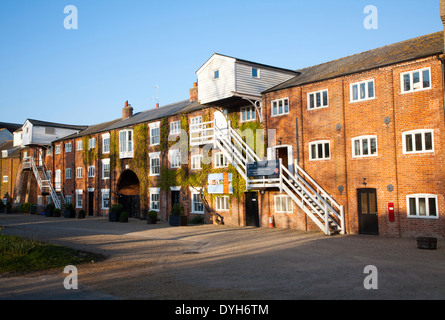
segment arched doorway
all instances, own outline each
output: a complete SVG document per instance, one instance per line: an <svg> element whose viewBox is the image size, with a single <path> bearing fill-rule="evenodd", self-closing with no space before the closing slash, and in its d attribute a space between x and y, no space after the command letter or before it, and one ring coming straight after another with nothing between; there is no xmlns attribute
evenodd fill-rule
<svg viewBox="0 0 445 320"><path fill-rule="evenodd" d="M121 175L118 185L117 189L118 197L118 203L122 205L124 210L128 213L130 218L140 218L140 184L139 180L137 176L134 172L130 170L125 170Z"/></svg>

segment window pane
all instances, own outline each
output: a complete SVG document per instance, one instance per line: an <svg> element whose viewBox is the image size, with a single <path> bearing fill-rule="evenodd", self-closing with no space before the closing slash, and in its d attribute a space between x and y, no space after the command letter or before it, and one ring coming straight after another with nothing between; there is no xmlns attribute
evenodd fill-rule
<svg viewBox="0 0 445 320"><path fill-rule="evenodd" d="M426 216L426 199L424 198L420 198L418 199L419 203L419 215L422 216Z"/></svg>
<svg viewBox="0 0 445 320"><path fill-rule="evenodd" d="M277 115L277 102L273 102L273 115Z"/></svg>
<svg viewBox="0 0 445 320"><path fill-rule="evenodd" d="M287 99L285 99L284 102L284 112L287 113L289 112L289 103Z"/></svg>
<svg viewBox="0 0 445 320"><path fill-rule="evenodd" d="M373 98L374 96L374 82L372 81L371 80L368 84L368 96L369 98Z"/></svg>
<svg viewBox="0 0 445 320"><path fill-rule="evenodd" d="M377 140L374 138L372 138L370 139L371 143L371 154L373 155L377 154Z"/></svg>
<svg viewBox="0 0 445 320"><path fill-rule="evenodd" d="M323 158L323 144L319 143L321 144L316 145L318 146L318 157L319 159Z"/></svg>
<svg viewBox="0 0 445 320"><path fill-rule="evenodd" d="M403 76L404 86L404 91L410 91L411 89L411 79L410 74L406 74Z"/></svg>
<svg viewBox="0 0 445 320"><path fill-rule="evenodd" d="M416 198L409 198L409 208L410 210L409 215L415 216L417 215Z"/></svg>
<svg viewBox="0 0 445 320"><path fill-rule="evenodd" d="M432 134L431 132L427 132L426 134L425 132L425 150L431 151L432 149L433 151L432 138Z"/></svg>
<svg viewBox="0 0 445 320"><path fill-rule="evenodd" d="M276 199L275 205L276 207L276 211L278 212L282 211L281 208L281 198L279 197L274 198Z"/></svg>
<svg viewBox="0 0 445 320"><path fill-rule="evenodd" d="M314 98L314 94L310 94L309 99L310 97L310 109L314 109L315 105Z"/></svg>
<svg viewBox="0 0 445 320"><path fill-rule="evenodd" d="M366 97L366 85L367 84L363 83L361 84L360 85L360 99L365 99Z"/></svg>
<svg viewBox="0 0 445 320"><path fill-rule="evenodd" d="M363 155L367 155L369 154L368 145L368 141L367 139L363 139L362 141L363 149Z"/></svg>
<svg viewBox="0 0 445 320"><path fill-rule="evenodd" d="M413 75L413 85L414 89L418 89L419 87L415 85L420 83L420 73L418 72L414 72Z"/></svg>
<svg viewBox="0 0 445 320"><path fill-rule="evenodd" d="M329 158L330 156L330 147L329 143L325 143L325 151L324 158Z"/></svg>
<svg viewBox="0 0 445 320"><path fill-rule="evenodd" d="M376 195L375 193L370 193L369 196L369 212L372 214L376 214L377 212Z"/></svg>
<svg viewBox="0 0 445 320"><path fill-rule="evenodd" d="M429 216L437 216L436 201L436 199L434 198L430 198L428 199L429 203Z"/></svg>
<svg viewBox="0 0 445 320"><path fill-rule="evenodd" d="M369 213L368 208L367 197L367 193L361 193L361 208L362 214L367 214Z"/></svg>
<svg viewBox="0 0 445 320"><path fill-rule="evenodd" d="M406 134L406 151L408 152L412 152L413 150L413 139L412 135L408 134L407 136Z"/></svg>
<svg viewBox="0 0 445 320"><path fill-rule="evenodd" d="M317 159L316 149L316 145L314 144L312 145L311 146L311 158L313 159Z"/></svg>
<svg viewBox="0 0 445 320"><path fill-rule="evenodd" d="M423 80L423 88L429 88L430 86L430 72L429 70L425 70L422 72Z"/></svg>
<svg viewBox="0 0 445 320"><path fill-rule="evenodd" d="M358 87L359 86L355 85L352 87L353 93L353 101L359 100L358 99Z"/></svg>
<svg viewBox="0 0 445 320"><path fill-rule="evenodd" d="M354 143L355 149L354 147L355 152L355 156L359 156L361 155L360 148L360 140L355 140Z"/></svg>
<svg viewBox="0 0 445 320"><path fill-rule="evenodd" d="M317 93L316 94L316 104L317 108L320 107L321 107L321 93L319 92Z"/></svg>
<svg viewBox="0 0 445 320"><path fill-rule="evenodd" d="M422 134L420 133L416 134L415 135L415 145L416 151L422 151Z"/></svg>
<svg viewBox="0 0 445 320"><path fill-rule="evenodd" d="M324 91L323 94L323 106L328 106L328 91Z"/></svg>
<svg viewBox="0 0 445 320"><path fill-rule="evenodd" d="M283 113L283 101L279 101L278 103L279 105L279 109L278 113L281 114Z"/></svg>

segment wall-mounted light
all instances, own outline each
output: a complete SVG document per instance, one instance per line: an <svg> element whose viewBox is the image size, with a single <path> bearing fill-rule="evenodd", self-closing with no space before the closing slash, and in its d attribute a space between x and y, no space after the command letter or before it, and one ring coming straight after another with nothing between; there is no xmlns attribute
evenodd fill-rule
<svg viewBox="0 0 445 320"><path fill-rule="evenodd" d="M342 129L342 125L341 124L337 124L336 127L337 133L340 133L341 129Z"/></svg>
<svg viewBox="0 0 445 320"><path fill-rule="evenodd" d="M362 184L366 187L367 185L366 178L363 178L363 180Z"/></svg>
<svg viewBox="0 0 445 320"><path fill-rule="evenodd" d="M344 190L344 188L341 184L338 188L339 193L341 196Z"/></svg>

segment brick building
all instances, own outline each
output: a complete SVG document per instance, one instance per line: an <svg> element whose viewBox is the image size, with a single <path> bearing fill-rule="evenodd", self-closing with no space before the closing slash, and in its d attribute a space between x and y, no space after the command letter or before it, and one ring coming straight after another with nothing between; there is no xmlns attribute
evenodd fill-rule
<svg viewBox="0 0 445 320"><path fill-rule="evenodd" d="M126 102L118 119L82 128L73 127L74 132L52 139L50 145L46 145L46 171L52 171L49 195L61 204L72 201L78 211L82 209L89 215L107 216L113 204L121 203L134 219L151 210L157 211L161 220L167 220L174 203L182 204L188 217L203 216L207 223L218 220L230 225L267 227L272 221L277 227L305 230L321 230L326 233L369 234L398 237L425 235L445 237L444 158L445 139L444 92L444 33L438 32L300 70L288 70L222 55L216 53L200 67L188 100L134 114L131 106ZM29 151L22 151L22 158L40 158L42 147L30 144ZM28 163L23 169L17 168L18 176L31 172Z"/></svg>

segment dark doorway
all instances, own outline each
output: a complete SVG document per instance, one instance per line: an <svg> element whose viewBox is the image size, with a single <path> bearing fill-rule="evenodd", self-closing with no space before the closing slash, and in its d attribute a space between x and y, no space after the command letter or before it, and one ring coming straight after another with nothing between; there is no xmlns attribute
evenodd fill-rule
<svg viewBox="0 0 445 320"><path fill-rule="evenodd" d="M358 207L359 229L359 234L378 235L379 233L378 219L377 198L377 194L376 189L367 188L367 189L357 189L358 199Z"/></svg>
<svg viewBox="0 0 445 320"><path fill-rule="evenodd" d="M276 150L276 159L282 159L282 164L285 168L289 168L288 150L288 148L286 147L277 147Z"/></svg>
<svg viewBox="0 0 445 320"><path fill-rule="evenodd" d="M127 212L130 218L140 218L140 185L139 180L137 176L134 172L130 170L125 170L122 174L119 180L118 187L118 198L119 204L123 205L123 210Z"/></svg>
<svg viewBox="0 0 445 320"><path fill-rule="evenodd" d="M174 204L179 204L180 202L180 191L171 191L172 198L171 203L172 201L172 208Z"/></svg>
<svg viewBox="0 0 445 320"><path fill-rule="evenodd" d="M94 216L94 192L89 192L88 195L88 215L90 216Z"/></svg>
<svg viewBox="0 0 445 320"><path fill-rule="evenodd" d="M256 192L247 192L249 193L245 193L245 197L246 201L245 200L246 210L246 226L259 227L259 212L258 197L258 193Z"/></svg>

